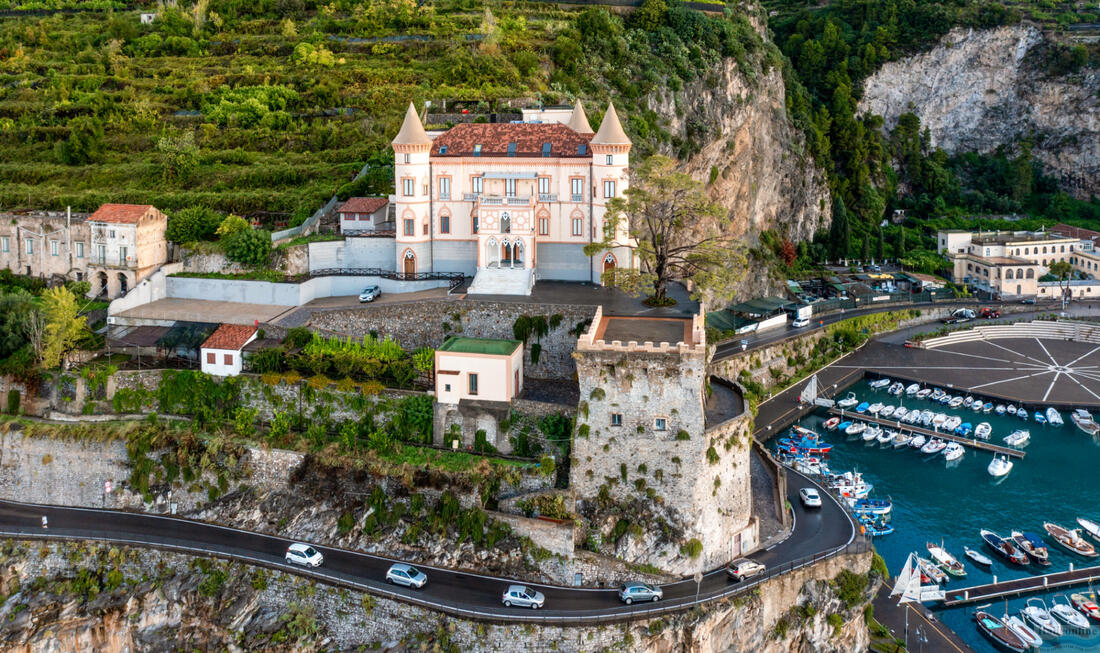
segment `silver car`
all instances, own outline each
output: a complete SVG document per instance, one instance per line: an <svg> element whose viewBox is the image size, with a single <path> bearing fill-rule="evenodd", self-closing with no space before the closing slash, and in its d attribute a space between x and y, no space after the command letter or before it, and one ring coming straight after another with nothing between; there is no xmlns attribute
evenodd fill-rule
<svg viewBox="0 0 1100 653"><path fill-rule="evenodd" d="M510 585L504 593L502 598L503 604L507 607L517 606L518 607L529 607L533 609L537 609L543 607L545 601L545 597L542 593L523 585Z"/></svg>
<svg viewBox="0 0 1100 653"><path fill-rule="evenodd" d="M358 298L361 303L372 302L382 294L379 286L375 285L372 285L365 288L361 293Z"/></svg>
<svg viewBox="0 0 1100 653"><path fill-rule="evenodd" d="M620 600L629 605L635 602L650 601L654 602L663 598L663 591L659 588L640 582L628 582L621 587L619 593Z"/></svg>
<svg viewBox="0 0 1100 653"><path fill-rule="evenodd" d="M386 581L390 583L418 589L424 587L428 579L426 575L421 571L410 565L402 563L395 563L388 570L385 577Z"/></svg>
<svg viewBox="0 0 1100 653"><path fill-rule="evenodd" d="M821 497L819 493L815 488L808 487L800 489L799 494L800 500L804 507L809 508L820 508L822 505Z"/></svg>

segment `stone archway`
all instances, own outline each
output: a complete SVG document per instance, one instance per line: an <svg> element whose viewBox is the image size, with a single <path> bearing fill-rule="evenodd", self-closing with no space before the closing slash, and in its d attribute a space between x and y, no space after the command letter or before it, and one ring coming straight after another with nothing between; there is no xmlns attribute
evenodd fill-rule
<svg viewBox="0 0 1100 653"><path fill-rule="evenodd" d="M106 296L109 292L108 284L109 282L107 273L103 271L99 271L96 276L97 283L96 286L98 290L97 296Z"/></svg>
<svg viewBox="0 0 1100 653"><path fill-rule="evenodd" d="M126 294L129 288L129 284L127 276L123 273L118 273L119 288L119 292L120 296Z"/></svg>

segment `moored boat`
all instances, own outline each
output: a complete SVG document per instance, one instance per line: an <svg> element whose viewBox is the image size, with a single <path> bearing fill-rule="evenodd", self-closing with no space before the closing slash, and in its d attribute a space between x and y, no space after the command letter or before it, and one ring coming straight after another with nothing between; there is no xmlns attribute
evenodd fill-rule
<svg viewBox="0 0 1100 653"><path fill-rule="evenodd" d="M1069 599L1063 594L1058 594L1052 598L1050 613L1053 616L1064 624L1078 630L1088 630L1090 627L1088 619L1074 608Z"/></svg>
<svg viewBox="0 0 1100 653"><path fill-rule="evenodd" d="M974 616L979 630L984 636L1000 648L1017 653L1024 653L1029 647L1000 619L985 611L977 611Z"/></svg>
<svg viewBox="0 0 1100 653"><path fill-rule="evenodd" d="M915 396L919 399L924 399L928 398L931 394L932 390L928 388L923 388L917 392Z"/></svg>
<svg viewBox="0 0 1100 653"><path fill-rule="evenodd" d="M892 405L886 405L879 411L878 415L883 418L889 418L893 415L896 408Z"/></svg>
<svg viewBox="0 0 1100 653"><path fill-rule="evenodd" d="M877 416L885 406L882 402L875 402L868 407L867 412L873 415Z"/></svg>
<svg viewBox="0 0 1100 653"><path fill-rule="evenodd" d="M913 383L907 387L905 391L907 395L911 396L916 394L920 389L920 385L916 383Z"/></svg>
<svg viewBox="0 0 1100 653"><path fill-rule="evenodd" d="M891 443L897 435L897 432L891 429L883 429L876 439L879 444L885 445Z"/></svg>
<svg viewBox="0 0 1100 653"><path fill-rule="evenodd" d="M873 485L865 481L860 472L849 472L838 474L831 474L826 479L828 487L835 490L844 497L866 497L870 492L873 487Z"/></svg>
<svg viewBox="0 0 1100 653"><path fill-rule="evenodd" d="M909 411L904 406L899 406L895 408L893 414L893 418L899 421L906 417Z"/></svg>
<svg viewBox="0 0 1100 653"><path fill-rule="evenodd" d="M1062 426L1064 423L1062 416L1054 407L1048 407L1046 411L1046 419L1048 423L1054 426Z"/></svg>
<svg viewBox="0 0 1100 653"><path fill-rule="evenodd" d="M1049 557L1047 548L1041 537L1033 533L1025 533L1015 530L1011 532L1011 541L1030 558L1034 562L1041 566L1050 566Z"/></svg>
<svg viewBox="0 0 1100 653"><path fill-rule="evenodd" d="M1084 557L1092 558L1098 555L1094 547L1081 536L1078 530L1071 530L1052 522L1045 522L1043 526L1046 531L1054 541L1068 551Z"/></svg>
<svg viewBox="0 0 1100 653"><path fill-rule="evenodd" d="M971 410L976 413L981 413L984 407L984 403L980 400L975 400L971 406Z"/></svg>
<svg viewBox="0 0 1100 653"><path fill-rule="evenodd" d="M827 430L835 430L841 421L839 417L834 416L828 419L823 423L823 427Z"/></svg>
<svg viewBox="0 0 1100 653"><path fill-rule="evenodd" d="M917 434L910 440L909 445L912 448L921 449L926 442L926 437L922 434Z"/></svg>
<svg viewBox="0 0 1100 653"><path fill-rule="evenodd" d="M988 547L1006 561L1016 565L1025 566L1029 565L1029 559L1027 555L1015 547L1012 543L993 532L983 528L980 533L982 539Z"/></svg>
<svg viewBox="0 0 1100 653"><path fill-rule="evenodd" d="M904 392L905 386L900 382L895 382L887 390L889 394L896 396L901 394Z"/></svg>
<svg viewBox="0 0 1100 653"><path fill-rule="evenodd" d="M1081 593L1074 593L1070 595L1070 599L1074 607L1080 612L1093 621L1100 622L1100 608L1094 600L1095 596L1091 591L1089 594Z"/></svg>
<svg viewBox="0 0 1100 653"><path fill-rule="evenodd" d="M1071 415L1071 419L1078 428L1089 435L1096 435L1100 430L1100 424L1097 423L1089 411L1082 409L1076 409Z"/></svg>
<svg viewBox="0 0 1100 653"><path fill-rule="evenodd" d="M987 422L982 422L975 427L974 432L975 437L984 440L989 440L992 429L991 425Z"/></svg>
<svg viewBox="0 0 1100 653"><path fill-rule="evenodd" d="M1011 404L1006 407L1006 412L1011 415L1016 415L1018 410L1016 406L1012 404Z"/></svg>
<svg viewBox="0 0 1100 653"><path fill-rule="evenodd" d="M1031 628L1018 616L1005 614L1003 620L1007 627L1030 648L1038 648L1042 646L1043 640L1041 636Z"/></svg>
<svg viewBox="0 0 1100 653"><path fill-rule="evenodd" d="M947 432L954 432L961 424L961 418L957 416L950 416L943 422L942 429Z"/></svg>
<svg viewBox="0 0 1100 653"><path fill-rule="evenodd" d="M927 542L926 547L932 559L945 571L949 574L960 577L965 577L967 573L964 565L941 545L937 545L931 542Z"/></svg>
<svg viewBox="0 0 1100 653"><path fill-rule="evenodd" d="M973 562L979 565L990 567L994 562L989 557L974 549L964 546L964 554Z"/></svg>
<svg viewBox="0 0 1100 653"><path fill-rule="evenodd" d="M889 499L867 498L862 498L848 497L845 501L853 513L860 514L886 515L890 513L892 509L892 501Z"/></svg>
<svg viewBox="0 0 1100 653"><path fill-rule="evenodd" d="M986 471L993 477L1002 477L1006 475L1012 470L1014 463L1005 455L995 456L989 464Z"/></svg>
<svg viewBox="0 0 1100 653"><path fill-rule="evenodd" d="M1023 429L1015 431L1011 434L1003 439L1007 445L1015 447L1021 447L1027 445L1030 439L1030 434L1028 430L1021 430Z"/></svg>
<svg viewBox="0 0 1100 653"><path fill-rule="evenodd" d="M955 433L960 436L965 437L969 436L973 431L972 425L968 422L964 422L955 429Z"/></svg>
<svg viewBox="0 0 1100 653"><path fill-rule="evenodd" d="M863 442L869 442L877 440L878 436L882 433L883 429L877 426L871 425L863 432L862 436Z"/></svg>
<svg viewBox="0 0 1100 653"><path fill-rule="evenodd" d="M946 442L937 438L933 438L920 449L921 453L928 454L935 454L939 453L945 449L947 445Z"/></svg>
<svg viewBox="0 0 1100 653"><path fill-rule="evenodd" d="M965 454L965 448L960 444L956 442L950 442L945 447L942 453L947 461L952 461L960 459Z"/></svg>
<svg viewBox="0 0 1100 653"><path fill-rule="evenodd" d="M945 391L939 388L935 388L929 398L934 401L938 401L944 397Z"/></svg>
<svg viewBox="0 0 1100 653"><path fill-rule="evenodd" d="M970 408L973 404L974 399L972 397L968 396L964 399L963 403L963 407Z"/></svg>
<svg viewBox="0 0 1100 653"><path fill-rule="evenodd" d="M887 387L891 384L891 380L887 378L883 378L872 382L868 385L873 389L879 389Z"/></svg>
<svg viewBox="0 0 1100 653"><path fill-rule="evenodd" d="M1038 633L1053 638L1060 638L1064 632L1061 624L1051 614L1044 601L1040 598L1033 597L1027 600L1026 605L1021 611L1021 615Z"/></svg>
<svg viewBox="0 0 1100 653"><path fill-rule="evenodd" d="M1007 409L1005 405L1003 404L998 404L995 409L995 413L998 415L1003 415L1005 414Z"/></svg>
<svg viewBox="0 0 1100 653"><path fill-rule="evenodd" d="M933 427L938 428L943 425L947 418L946 414L938 413L934 415L932 422Z"/></svg>
<svg viewBox="0 0 1100 653"><path fill-rule="evenodd" d="M1040 424L1046 424L1047 420L1046 416L1040 411L1036 410L1033 415L1034 421Z"/></svg>
<svg viewBox="0 0 1100 653"><path fill-rule="evenodd" d="M926 426L930 426L932 422L935 417L935 414L928 410L926 410L921 412L920 421L922 425Z"/></svg>
<svg viewBox="0 0 1100 653"><path fill-rule="evenodd" d="M854 410L858 413L863 414L867 412L870 406L869 402L864 401L858 404Z"/></svg>
<svg viewBox="0 0 1100 653"><path fill-rule="evenodd" d="M988 414L993 412L994 408L994 404L991 402L987 402L982 410L983 414Z"/></svg>
<svg viewBox="0 0 1100 653"><path fill-rule="evenodd" d="M904 447L908 446L913 437L911 433L899 432L894 438L893 442L893 446L895 449Z"/></svg>
<svg viewBox="0 0 1100 653"><path fill-rule="evenodd" d="M941 569L929 559L918 557L918 566L921 572L932 581L938 584L946 583L949 579L945 571Z"/></svg>
<svg viewBox="0 0 1100 653"><path fill-rule="evenodd" d="M852 422L845 430L846 435L857 435L862 434L866 430L867 426L864 422Z"/></svg>
<svg viewBox="0 0 1100 653"><path fill-rule="evenodd" d="M1021 408L1017 410L1016 416L1022 421L1028 421L1028 412L1025 408Z"/></svg>
<svg viewBox="0 0 1100 653"><path fill-rule="evenodd" d="M1087 534L1095 540L1100 541L1100 524L1088 519L1077 516L1076 521Z"/></svg>
<svg viewBox="0 0 1100 653"><path fill-rule="evenodd" d="M879 537L891 534L896 530L890 523L885 521L883 517L866 514L856 516L863 527L866 534L872 537Z"/></svg>
<svg viewBox="0 0 1100 653"><path fill-rule="evenodd" d="M836 406L842 409L845 409L856 405L858 401L854 392L849 392L845 398L841 399L836 402Z"/></svg>

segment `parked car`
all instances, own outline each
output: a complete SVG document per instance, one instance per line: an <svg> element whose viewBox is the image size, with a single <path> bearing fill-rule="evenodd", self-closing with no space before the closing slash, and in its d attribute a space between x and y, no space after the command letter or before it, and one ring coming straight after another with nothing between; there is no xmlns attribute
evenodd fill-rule
<svg viewBox="0 0 1100 653"><path fill-rule="evenodd" d="M1028 305L1032 305L1036 304L1036 302L1035 298L1027 298L1020 300L1020 304Z"/></svg>
<svg viewBox="0 0 1100 653"><path fill-rule="evenodd" d="M953 324L966 322L975 318L975 314L974 310L962 308L963 309L957 309L947 317L943 319L943 324Z"/></svg>
<svg viewBox="0 0 1100 653"><path fill-rule="evenodd" d="M792 323L792 328L802 328L809 325L809 318L796 318Z"/></svg>
<svg viewBox="0 0 1100 653"><path fill-rule="evenodd" d="M800 489L799 494L801 502L805 508L820 508L822 505L821 497L817 489L810 487Z"/></svg>
<svg viewBox="0 0 1100 653"><path fill-rule="evenodd" d="M321 553L308 544L300 543L293 543L288 548L285 555L286 562L315 568L320 566L323 562L323 557Z"/></svg>
<svg viewBox="0 0 1100 653"><path fill-rule="evenodd" d="M365 288L359 295L359 300L361 303L372 302L382 294L379 285L372 285Z"/></svg>
<svg viewBox="0 0 1100 653"><path fill-rule="evenodd" d="M504 593L502 598L503 604L507 607L515 606L536 609L543 607L545 598L543 594L524 585L510 585Z"/></svg>
<svg viewBox="0 0 1100 653"><path fill-rule="evenodd" d="M989 307L982 307L979 312L979 317L986 319L992 319L1001 317L999 310Z"/></svg>
<svg viewBox="0 0 1100 653"><path fill-rule="evenodd" d="M739 581L759 574L765 571L765 565L747 558L741 558L733 561L728 564L726 569L728 577L733 580Z"/></svg>
<svg viewBox="0 0 1100 653"><path fill-rule="evenodd" d="M397 563L392 565L386 573L385 580L390 583L419 589L426 585L428 578L423 572L410 565L402 563Z"/></svg>
<svg viewBox="0 0 1100 653"><path fill-rule="evenodd" d="M663 598L663 592L661 589L642 582L628 582L621 587L619 593L620 600L629 605L635 602L650 601L654 602Z"/></svg>

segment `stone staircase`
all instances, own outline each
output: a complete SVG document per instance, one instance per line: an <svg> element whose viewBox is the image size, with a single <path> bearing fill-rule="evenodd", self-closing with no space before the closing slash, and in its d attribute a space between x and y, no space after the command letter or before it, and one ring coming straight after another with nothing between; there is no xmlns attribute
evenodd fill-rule
<svg viewBox="0 0 1100 653"><path fill-rule="evenodd" d="M535 279L534 270L525 268L481 268L477 272L475 277L468 290L468 294L503 295L530 295L534 285Z"/></svg>

